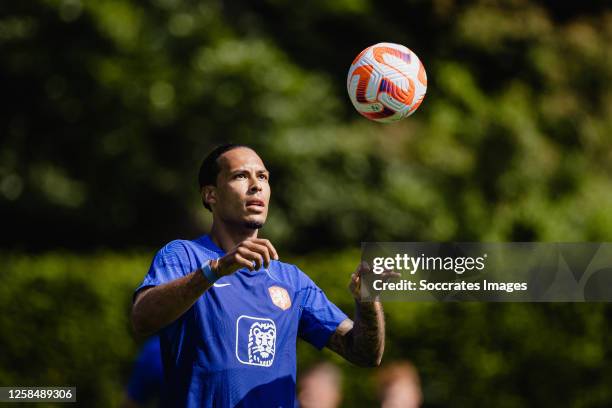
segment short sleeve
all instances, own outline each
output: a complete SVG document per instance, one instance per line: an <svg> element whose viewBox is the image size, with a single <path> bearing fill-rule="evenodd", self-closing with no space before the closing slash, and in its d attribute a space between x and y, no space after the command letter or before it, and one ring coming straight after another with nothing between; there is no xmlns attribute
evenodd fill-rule
<svg viewBox="0 0 612 408"><path fill-rule="evenodd" d="M349 317L328 299L322 290L309 278L304 273L300 272L303 276L302 280L303 284L301 290L302 304L302 312L299 324L298 334L303 339L310 343L318 349L322 349L327 343L339 324Z"/></svg>
<svg viewBox="0 0 612 408"><path fill-rule="evenodd" d="M152 262L148 272L143 281L135 291L135 296L142 288L153 286L157 286L180 278L192 272L197 268L190 260L189 253L184 243L179 240L171 242L158 251Z"/></svg>

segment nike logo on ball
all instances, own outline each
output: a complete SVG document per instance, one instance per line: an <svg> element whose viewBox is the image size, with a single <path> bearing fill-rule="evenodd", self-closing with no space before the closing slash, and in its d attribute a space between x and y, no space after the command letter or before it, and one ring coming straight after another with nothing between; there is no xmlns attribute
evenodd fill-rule
<svg viewBox="0 0 612 408"><path fill-rule="evenodd" d="M213 283L213 286L216 287L223 287L231 285L230 283L219 284L217 283Z"/></svg>

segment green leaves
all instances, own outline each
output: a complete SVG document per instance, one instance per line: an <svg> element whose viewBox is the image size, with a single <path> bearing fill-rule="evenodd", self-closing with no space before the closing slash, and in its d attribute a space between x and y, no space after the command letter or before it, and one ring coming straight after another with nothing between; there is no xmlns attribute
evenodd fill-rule
<svg viewBox="0 0 612 408"><path fill-rule="evenodd" d="M175 236L196 236L211 223L199 202L195 178L200 160L215 144L230 141L254 145L272 171L273 192L270 221L264 232L281 247L300 251L351 246L363 240L434 240L593 239L609 236L612 225L607 215L610 186L611 77L609 16L575 4L575 16L563 17L555 7L513 2L491 6L477 1L461 7L452 4L413 2L398 8L397 4L363 1L293 3L278 1L232 3L159 1L143 4L120 1L81 2L71 1L40 1L40 7L13 4L5 7L6 16L0 19L0 71L4 74L6 109L0 114L7 131L0 145L0 203L9 246L36 247L155 246ZM431 80L425 101L413 117L384 127L356 115L345 93L346 70L357 52L373 42L399 41L420 54ZM71 231L54 240L27 232L14 220L33 215L40 230Z"/></svg>

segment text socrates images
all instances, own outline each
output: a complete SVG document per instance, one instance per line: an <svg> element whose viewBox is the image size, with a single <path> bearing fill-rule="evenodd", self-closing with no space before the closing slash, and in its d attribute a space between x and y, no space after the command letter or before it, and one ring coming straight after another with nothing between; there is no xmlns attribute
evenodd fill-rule
<svg viewBox="0 0 612 408"><path fill-rule="evenodd" d="M380 299L387 301L479 301L502 302L559 302L612 301L612 243L463 243L367 242L362 244L362 260L369 264L368 272L363 275L362 296L364 300ZM392 277L387 271L399 274Z"/></svg>

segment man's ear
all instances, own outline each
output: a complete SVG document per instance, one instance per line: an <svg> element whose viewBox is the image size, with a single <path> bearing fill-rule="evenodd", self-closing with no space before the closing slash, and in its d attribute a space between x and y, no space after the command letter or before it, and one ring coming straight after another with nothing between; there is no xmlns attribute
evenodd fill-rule
<svg viewBox="0 0 612 408"><path fill-rule="evenodd" d="M216 187L211 185L206 185L201 188L201 195L203 203L208 205L211 206L216 203L217 199L216 194Z"/></svg>

